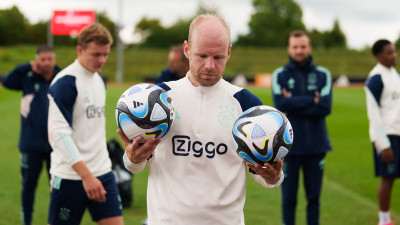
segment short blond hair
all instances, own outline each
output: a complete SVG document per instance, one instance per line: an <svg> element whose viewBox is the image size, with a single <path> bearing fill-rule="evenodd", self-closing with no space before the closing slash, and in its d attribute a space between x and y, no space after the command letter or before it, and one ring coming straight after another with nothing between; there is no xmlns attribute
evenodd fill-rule
<svg viewBox="0 0 400 225"><path fill-rule="evenodd" d="M192 40L192 37L195 30L201 23L212 18L216 18L225 28L229 38L228 43L230 43L231 37L230 33L230 29L228 25L224 19L223 18L216 15L210 14L204 14L197 16L191 23L189 29L188 41L189 45Z"/></svg>
<svg viewBox="0 0 400 225"><path fill-rule="evenodd" d="M99 23L93 23L81 30L80 35L79 33L78 38L77 45L81 46L85 49L90 42L93 42L99 45L105 45L110 44L110 46L113 42L113 40L112 36L106 27Z"/></svg>

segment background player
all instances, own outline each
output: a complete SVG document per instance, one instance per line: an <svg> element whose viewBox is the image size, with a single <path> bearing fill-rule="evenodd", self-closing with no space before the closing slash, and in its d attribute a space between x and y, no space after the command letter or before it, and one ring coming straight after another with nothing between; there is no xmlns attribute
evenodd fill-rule
<svg viewBox="0 0 400 225"><path fill-rule="evenodd" d="M21 129L19 143L19 147L21 155L21 166L22 184L21 199L22 219L24 224L31 225L35 193L40 173L45 161L48 172L50 167L50 154L52 150L48 140L47 126L48 104L47 92L50 84L54 77L60 70L56 65L56 57L54 51L51 47L44 45L39 45L36 50L35 59L29 63L22 64L17 66L2 79L3 86L15 90L22 90L23 96L21 100ZM47 175L50 178L49 172Z"/></svg>
<svg viewBox="0 0 400 225"><path fill-rule="evenodd" d="M286 114L292 125L294 135L294 139L292 147L284 162L283 169L286 178L281 187L282 193L282 207L283 223L286 225L295 225L295 213L297 201L298 183L300 167L302 168L307 201L307 225L314 225L319 224L319 215L320 197L323 177L324 159L327 151L331 150L331 146L326 127L325 117L331 113L332 101L332 80L330 72L324 67L314 65L311 56L312 49L310 40L306 33L302 31L293 31L290 35L287 50L289 54L289 63L286 65L275 70L273 74L273 83L272 90L275 107Z"/></svg>
<svg viewBox="0 0 400 225"><path fill-rule="evenodd" d="M168 68L165 69L159 74L157 80L156 78L156 83L160 83L165 82L177 80L183 78L186 74L189 69L189 62L185 55L184 54L184 50L182 45L176 45L171 48L171 49L168 56Z"/></svg>
<svg viewBox="0 0 400 225"><path fill-rule="evenodd" d="M60 224L79 224L86 208L88 208L93 220L102 225L118 225L123 224L122 209L117 186L115 182L115 177L111 170L111 163L106 145L105 122L105 106L106 94L105 83L98 73L105 64L110 52L110 47L113 41L110 33L102 24L94 23L83 29L78 36L77 51L78 57L74 62L59 73L52 83L49 92L50 105L48 126L50 143L54 150L51 155L52 164L50 172L52 176L51 188L52 186L48 223L53 225Z"/></svg>
<svg viewBox="0 0 400 225"><path fill-rule="evenodd" d="M377 65L373 69L370 73L366 82L365 86L367 109L369 121L369 131L370 139L373 143L375 175L382 177L378 190L379 212L379 225L393 225L390 216L390 201L392 188L395 178L400 177L400 83L400 76L394 67L396 63L397 56L394 45L387 40L377 40L372 47L372 52L378 61Z"/></svg>

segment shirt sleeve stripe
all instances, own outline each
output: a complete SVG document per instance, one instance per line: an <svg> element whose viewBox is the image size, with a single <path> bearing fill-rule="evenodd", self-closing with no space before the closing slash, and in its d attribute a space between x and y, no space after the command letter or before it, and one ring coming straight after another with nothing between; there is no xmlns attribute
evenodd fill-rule
<svg viewBox="0 0 400 225"><path fill-rule="evenodd" d="M278 82L278 76L284 69L284 67L281 67L277 69L273 72L272 84L272 88L273 94L277 95L281 95L282 94L281 89L281 87L279 83Z"/></svg>
<svg viewBox="0 0 400 225"><path fill-rule="evenodd" d="M321 72L325 73L326 77L326 82L325 86L321 89L320 97L321 95L321 97L329 95L331 91L332 85L332 81L331 74L329 70L321 66L317 66L316 69Z"/></svg>
<svg viewBox="0 0 400 225"><path fill-rule="evenodd" d="M72 160L73 160L77 159L80 155L79 151L75 145L70 135L66 134L60 134L60 138L62 141L67 150L68 154Z"/></svg>

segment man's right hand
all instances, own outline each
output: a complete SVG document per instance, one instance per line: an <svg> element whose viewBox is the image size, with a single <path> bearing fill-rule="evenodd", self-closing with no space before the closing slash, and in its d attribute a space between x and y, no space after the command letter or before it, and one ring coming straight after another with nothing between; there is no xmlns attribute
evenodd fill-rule
<svg viewBox="0 0 400 225"><path fill-rule="evenodd" d="M135 164L138 164L148 159L154 151L157 146L161 141L161 138L152 138L146 141L143 145L139 146L141 139L140 137L136 138L131 144L129 140L125 135L119 128L117 131L123 141L126 153L130 161Z"/></svg>
<svg viewBox="0 0 400 225"><path fill-rule="evenodd" d="M317 104L318 104L320 99L320 95L318 91L315 91L314 96L314 103Z"/></svg>
<svg viewBox="0 0 400 225"><path fill-rule="evenodd" d="M85 163L83 161L79 161L73 165L72 166L72 167L82 179L82 183L85 191L89 199L99 202L105 202L106 200L106 192L100 180L94 176L93 175L87 167Z"/></svg>
<svg viewBox="0 0 400 225"><path fill-rule="evenodd" d="M42 72L40 68L39 63L36 62L38 61L30 61L30 64L33 72L37 74L42 74Z"/></svg>
<svg viewBox="0 0 400 225"><path fill-rule="evenodd" d="M282 88L282 94L283 94L285 98L289 98L293 96L292 95L291 92L287 91L286 88Z"/></svg>
<svg viewBox="0 0 400 225"><path fill-rule="evenodd" d="M381 153L381 158L383 162L388 163L393 162L395 158L394 157L394 153L392 148L390 146L389 148L383 149Z"/></svg>
<svg viewBox="0 0 400 225"><path fill-rule="evenodd" d="M83 179L82 180L83 186L87 195L89 199L99 202L105 202L106 200L106 192L100 180L97 178L93 176Z"/></svg>

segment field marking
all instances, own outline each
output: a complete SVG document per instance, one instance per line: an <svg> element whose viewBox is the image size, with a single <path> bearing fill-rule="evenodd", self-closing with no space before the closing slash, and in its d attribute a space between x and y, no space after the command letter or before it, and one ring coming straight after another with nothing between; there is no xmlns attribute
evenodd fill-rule
<svg viewBox="0 0 400 225"><path fill-rule="evenodd" d="M362 196L356 192L353 191L343 186L336 182L332 181L325 177L324 179L324 183L331 187L333 189L339 192L343 195L350 197L350 198L355 200L364 205L377 210L378 208L378 203L371 200L367 198Z"/></svg>
<svg viewBox="0 0 400 225"><path fill-rule="evenodd" d="M377 214L378 210L378 200L376 200L376 202L369 199L360 195L357 193L347 188L346 188L338 183L330 180L325 177L323 181L324 183L323 185L327 184L331 188L337 191L342 194L342 195L347 196L351 199L354 200L367 207L370 207L371 209L376 211ZM392 221L396 222L396 221L400 220L400 214L396 212L398 211L396 210L391 210L390 212Z"/></svg>

